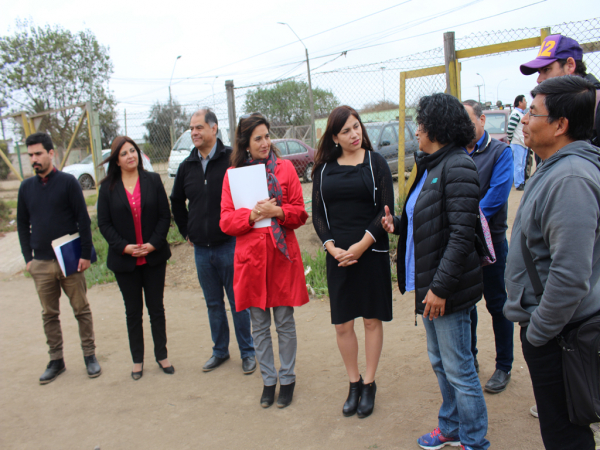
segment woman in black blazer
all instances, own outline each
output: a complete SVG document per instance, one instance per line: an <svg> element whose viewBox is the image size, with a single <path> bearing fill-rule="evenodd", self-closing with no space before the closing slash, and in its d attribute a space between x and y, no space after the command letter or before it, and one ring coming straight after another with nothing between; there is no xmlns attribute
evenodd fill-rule
<svg viewBox="0 0 600 450"><path fill-rule="evenodd" d="M159 175L144 170L140 149L130 137L118 136L113 141L110 155L103 163L108 163L108 174L101 184L98 202L98 223L101 232L109 244L107 267L113 271L124 299L130 347L134 365L131 377L139 381L143 373L144 344L143 339L143 308L144 296L150 319L156 361L165 373L174 374L174 368L168 361L166 343L166 327L163 300L167 260L172 256L166 238L170 224L170 210L165 190Z"/></svg>

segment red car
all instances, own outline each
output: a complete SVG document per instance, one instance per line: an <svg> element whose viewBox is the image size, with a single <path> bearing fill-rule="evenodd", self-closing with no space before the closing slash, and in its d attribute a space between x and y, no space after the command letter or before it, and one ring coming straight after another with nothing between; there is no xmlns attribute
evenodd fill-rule
<svg viewBox="0 0 600 450"><path fill-rule="evenodd" d="M312 169L314 165L314 158L315 150L300 140L296 139L276 139L271 142L279 149L282 158L285 159L290 160L294 166L299 177L303 179L306 182L312 182Z"/></svg>

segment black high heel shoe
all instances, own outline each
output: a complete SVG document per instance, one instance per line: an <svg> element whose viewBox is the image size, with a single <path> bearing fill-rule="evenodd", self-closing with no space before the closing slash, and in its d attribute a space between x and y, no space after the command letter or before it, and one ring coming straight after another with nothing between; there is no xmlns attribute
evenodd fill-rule
<svg viewBox="0 0 600 450"><path fill-rule="evenodd" d="M142 378L143 374L143 362L142 365L142 369L138 372L131 372L131 377L136 381Z"/></svg>
<svg viewBox="0 0 600 450"><path fill-rule="evenodd" d="M171 365L168 367L163 367L158 360L156 362L163 371L164 373L169 374L174 374L175 372L174 366L172 365Z"/></svg>
<svg viewBox="0 0 600 450"><path fill-rule="evenodd" d="M363 418L367 417L372 414L374 408L375 398L377 387L374 380L371 384L363 384L361 391L361 398L358 406L357 411L358 418Z"/></svg>
<svg viewBox="0 0 600 450"><path fill-rule="evenodd" d="M361 396L361 392L363 384L363 380L360 375L359 381L355 382L350 382L349 385L350 385L349 392L347 399L343 407L343 414L346 418L352 416L356 413L359 402Z"/></svg>

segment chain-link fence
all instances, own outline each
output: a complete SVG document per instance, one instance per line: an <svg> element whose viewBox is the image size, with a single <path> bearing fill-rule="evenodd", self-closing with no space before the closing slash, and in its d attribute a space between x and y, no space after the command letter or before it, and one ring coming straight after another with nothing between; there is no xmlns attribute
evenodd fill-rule
<svg viewBox="0 0 600 450"><path fill-rule="evenodd" d="M106 126L108 133L129 135L139 144L155 171L160 173L167 183L171 183L180 162L186 157L193 146L188 128L191 114L200 108L211 107L218 119L221 140L228 145L237 120L243 114L258 111L268 117L272 125L271 134L283 157L292 160L302 180L310 180L314 149L325 130L328 115L335 106L347 104L359 111L374 148L386 158L394 174L410 171L418 145L415 136L415 109L421 96L447 91L448 77L455 77L456 94L460 99L460 61L477 60L468 66L473 70L473 64L483 67L491 58L500 57L508 51L522 51L539 45L540 28L522 28L471 34L456 38L454 47L457 55L457 69L449 75L445 69L445 54L443 46L427 51L374 63L327 70L328 61L320 65L311 60L311 79L305 74L258 84L236 86L233 79L229 93L221 88L202 99L179 98L165 103L157 103L144 112L117 110L113 130ZM600 74L600 19L596 19L553 25L549 33L561 33L578 41L584 49L584 57L589 73ZM460 56L462 51L487 46L494 47L494 53ZM78 153L74 151L68 162L75 162L77 156L84 158L88 149L82 144ZM532 43L529 47L517 48L502 45L530 39ZM5 119L2 125L16 127L14 122ZM404 82L399 82L402 73L406 74ZM403 161L397 157L404 154Z"/></svg>

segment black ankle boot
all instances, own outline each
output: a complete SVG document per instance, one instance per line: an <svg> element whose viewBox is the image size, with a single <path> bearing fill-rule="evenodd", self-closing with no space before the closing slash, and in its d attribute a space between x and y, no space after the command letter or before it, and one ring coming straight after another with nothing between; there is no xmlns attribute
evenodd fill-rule
<svg viewBox="0 0 600 450"><path fill-rule="evenodd" d="M363 383L362 377L360 377L358 382L350 382L349 393L346 401L343 407L343 414L346 418L352 416L356 413L360 398L362 389Z"/></svg>
<svg viewBox="0 0 600 450"><path fill-rule="evenodd" d="M260 401L261 405L263 408L267 408L271 406L274 402L275 398L275 395L276 385L268 386L265 385L263 391Z"/></svg>
<svg viewBox="0 0 600 450"><path fill-rule="evenodd" d="M290 384L286 385L281 385L279 394L277 402L277 408L284 408L290 405L292 401L295 385L295 381Z"/></svg>
<svg viewBox="0 0 600 450"><path fill-rule="evenodd" d="M372 414L374 407L376 391L377 389L375 381L371 382L373 383L367 384L363 384L361 391L361 398L357 409L357 413L359 418L363 418L367 417Z"/></svg>

